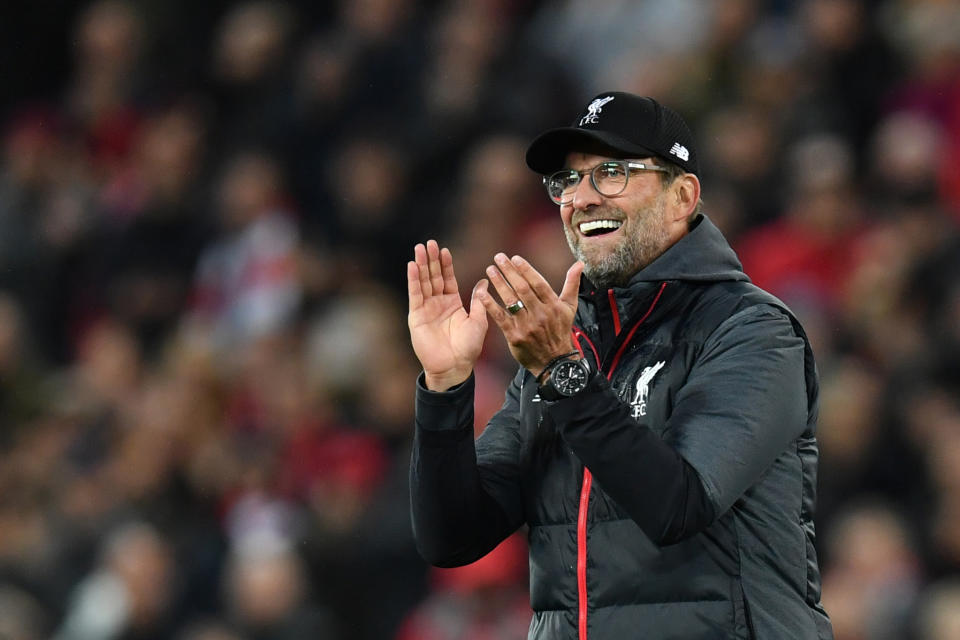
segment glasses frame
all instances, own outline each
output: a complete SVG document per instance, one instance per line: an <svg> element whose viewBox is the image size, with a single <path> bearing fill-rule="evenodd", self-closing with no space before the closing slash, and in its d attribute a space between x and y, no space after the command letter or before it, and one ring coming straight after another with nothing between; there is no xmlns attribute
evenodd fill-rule
<svg viewBox="0 0 960 640"><path fill-rule="evenodd" d="M569 200L556 199L550 192L550 183L556 176L564 174L568 175L577 174L578 178L573 190L577 189L584 176L589 174L591 185L596 192L605 197L614 197L622 193L626 189L631 173L642 171L653 171L667 173L668 169L662 166L639 160L622 159L624 160L607 160L583 171L568 169L557 171L543 177L542 182L552 202L561 205L570 204L573 200L572 195ZM621 189L614 193L605 193L600 190L597 184L596 175L597 170L607 165L615 165L624 169L625 179Z"/></svg>

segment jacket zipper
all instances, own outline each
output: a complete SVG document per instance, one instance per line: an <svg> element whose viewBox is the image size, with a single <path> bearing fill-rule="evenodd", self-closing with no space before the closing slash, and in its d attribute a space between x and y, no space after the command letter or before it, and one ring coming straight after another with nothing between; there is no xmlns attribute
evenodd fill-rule
<svg viewBox="0 0 960 640"><path fill-rule="evenodd" d="M584 464L583 477L578 509L577 530L577 577L578 599L578 640L587 640L587 582L586 578L587 560L587 518L589 507L589 498L592 485L592 474ZM610 380L626 347L639 327L649 316L658 302L667 284L663 282L647 311L632 328L616 353L607 374L608 381ZM615 335L619 335L621 328L619 315L613 290L609 289L608 296L614 320ZM596 348L582 330L574 328L574 338L584 337L596 356ZM578 340L576 340L578 350L582 351Z"/></svg>

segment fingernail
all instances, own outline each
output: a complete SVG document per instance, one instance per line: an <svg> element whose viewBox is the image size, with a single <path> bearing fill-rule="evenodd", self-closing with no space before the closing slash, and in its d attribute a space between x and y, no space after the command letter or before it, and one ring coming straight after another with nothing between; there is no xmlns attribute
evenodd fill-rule
<svg viewBox="0 0 960 640"><path fill-rule="evenodd" d="M506 255L502 253L499 253L495 255L495 261L499 263L503 263L507 261L507 259Z"/></svg>
<svg viewBox="0 0 960 640"><path fill-rule="evenodd" d="M512 257L512 262L517 265L521 265L523 261L523 259L518 255L516 255Z"/></svg>

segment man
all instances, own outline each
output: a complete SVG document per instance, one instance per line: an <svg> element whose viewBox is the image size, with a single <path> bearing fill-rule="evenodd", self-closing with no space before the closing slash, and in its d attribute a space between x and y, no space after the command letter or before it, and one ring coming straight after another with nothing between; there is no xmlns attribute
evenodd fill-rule
<svg viewBox="0 0 960 640"><path fill-rule="evenodd" d="M678 114L650 99L612 91L596 97L570 127L550 130L536 139L527 152L527 164L542 175L549 195L557 203L569 245L576 258L558 296L528 261L500 254L473 291L468 311L461 305L451 254L433 241L418 246L408 268L410 337L424 370L417 384L416 438L411 469L413 527L421 554L434 565L457 566L480 558L521 525L528 525L532 618L529 638L593 640L632 638L832 638L830 623L821 605L813 522L817 448L814 436L819 388L811 348L798 322L781 301L752 285L719 230L701 213L698 160L690 131ZM521 367L507 390L505 404L473 442L473 371L490 316L501 330Z"/></svg>

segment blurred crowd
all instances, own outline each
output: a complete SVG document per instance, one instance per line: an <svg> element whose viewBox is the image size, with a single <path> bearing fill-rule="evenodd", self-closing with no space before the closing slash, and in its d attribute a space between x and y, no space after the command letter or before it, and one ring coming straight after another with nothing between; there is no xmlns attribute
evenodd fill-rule
<svg viewBox="0 0 960 640"><path fill-rule="evenodd" d="M434 236L453 250L462 287L469 290L496 251L523 254L558 287L570 260L556 212L522 158L528 141L546 127L565 125L597 91L616 89L654 96L686 115L699 139L706 213L726 232L753 280L790 303L815 342L821 380L819 535L824 601L839 640L960 639L960 2L953 0L356 0L64 1L0 9L0 133L0 638L72 640L503 640L525 638L529 612L522 531L474 566L431 570L416 555L410 529L406 483L416 366L405 331L405 266L415 242ZM492 331L477 376L477 431L496 409L515 366L499 335Z"/></svg>

